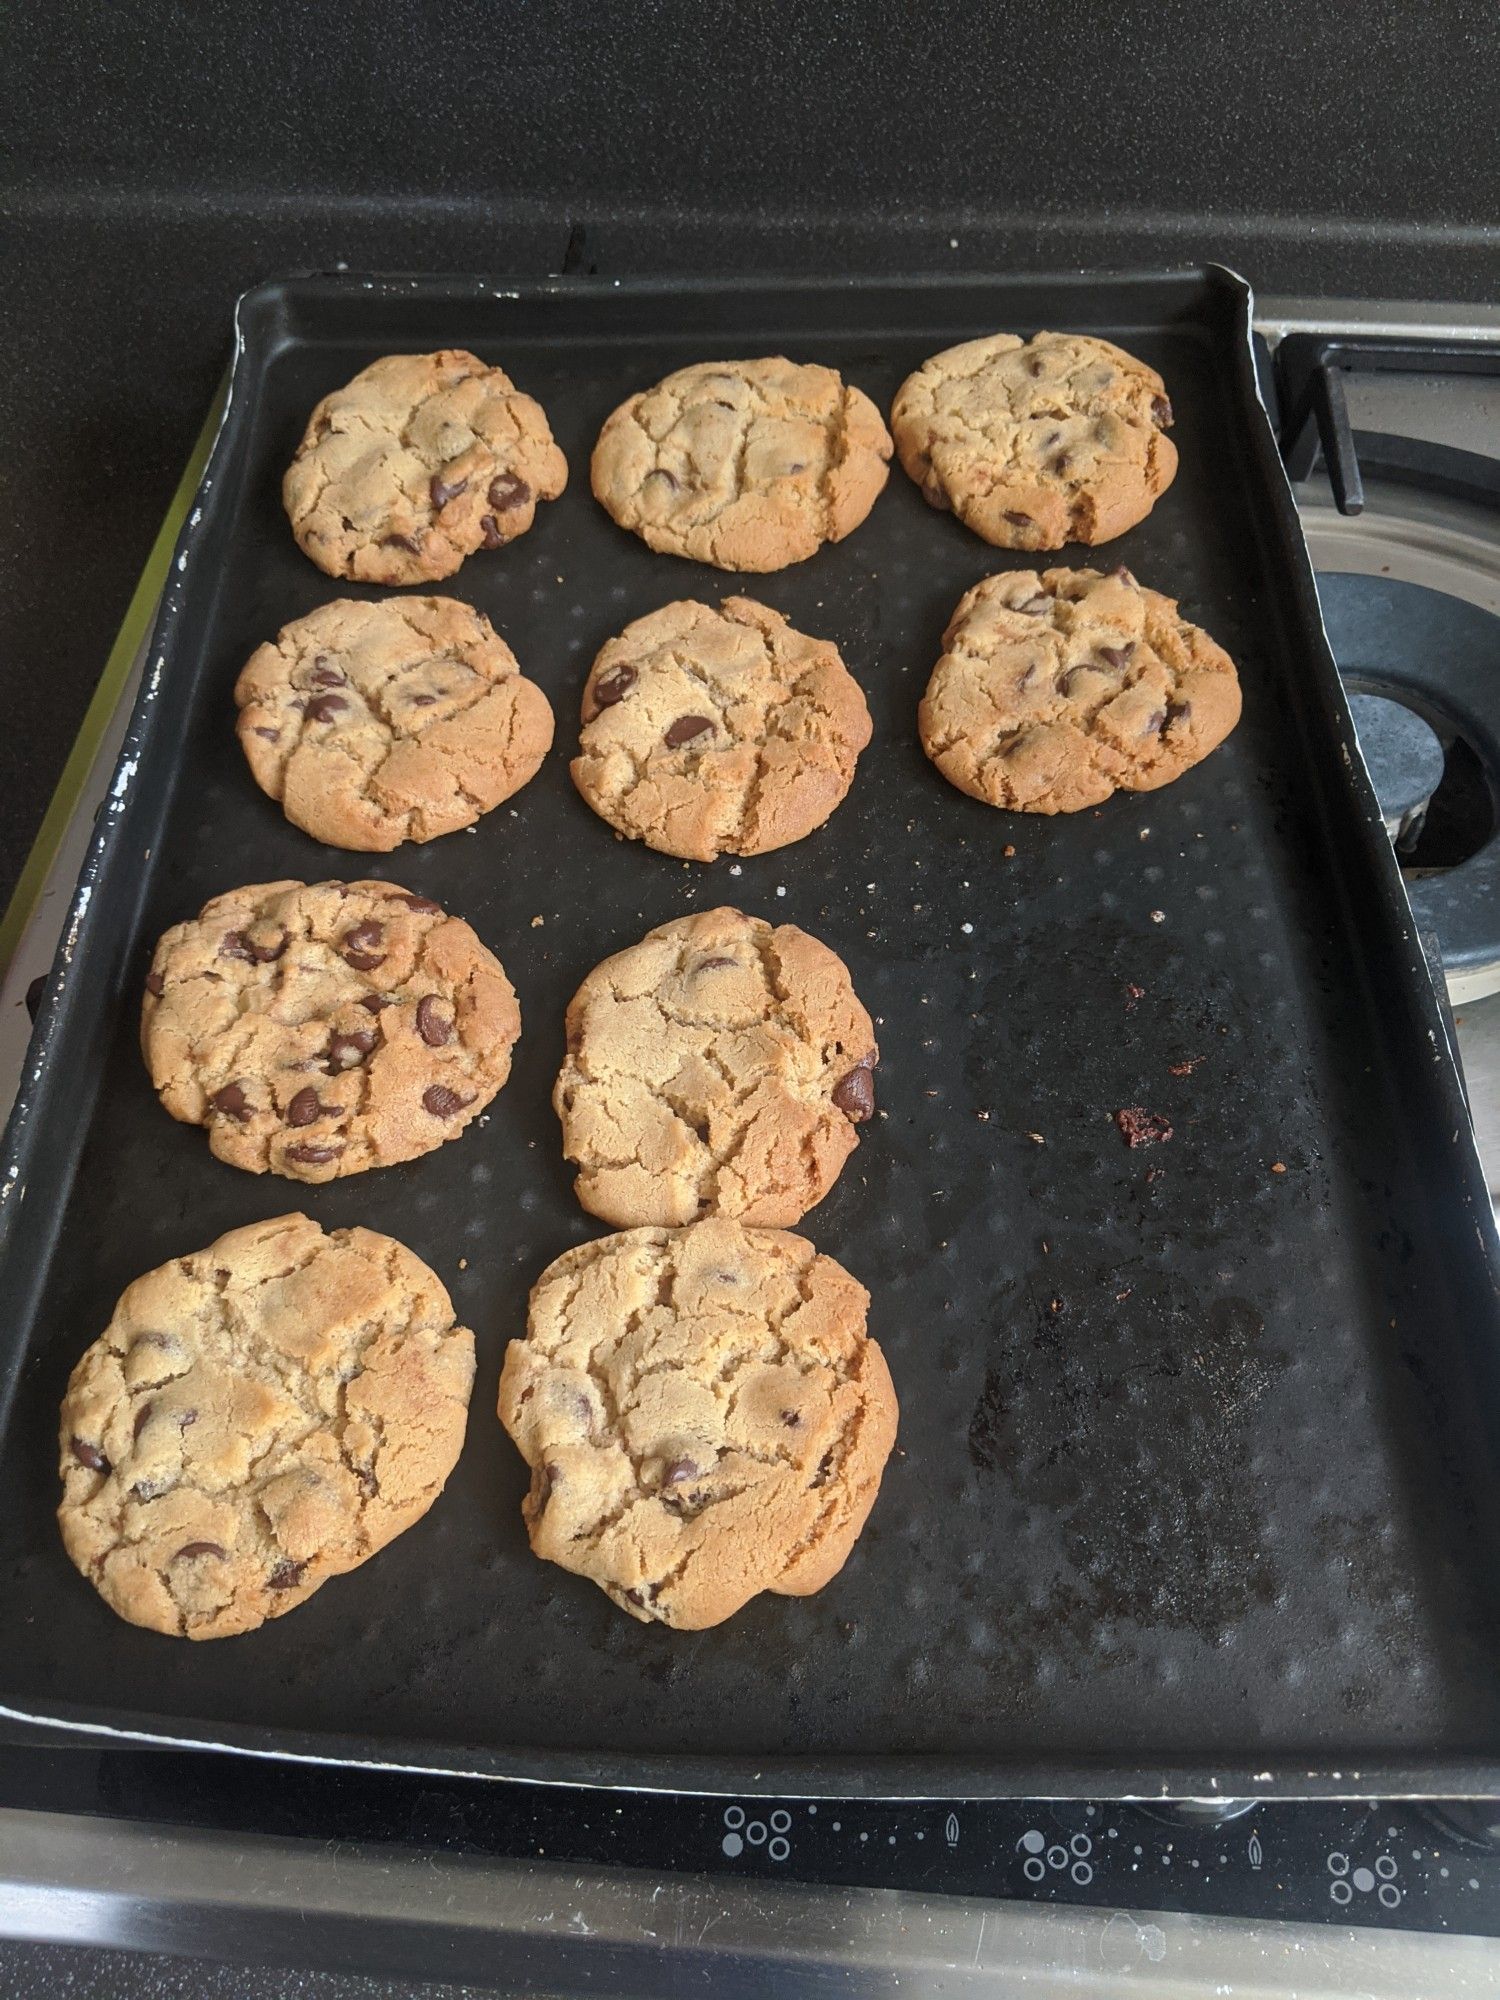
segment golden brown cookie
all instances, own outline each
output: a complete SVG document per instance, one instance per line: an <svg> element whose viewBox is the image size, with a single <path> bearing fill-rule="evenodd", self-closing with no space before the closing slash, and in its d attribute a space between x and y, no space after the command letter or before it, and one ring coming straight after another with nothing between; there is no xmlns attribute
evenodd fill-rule
<svg viewBox="0 0 1500 2000"><path fill-rule="evenodd" d="M386 882L282 882L244 887L211 900L196 917L167 931L156 948L143 1005L142 1046L153 1083L174 1118L207 1127L212 1153L234 1166L314 1183L416 1158L458 1135L495 1096L507 1078L521 1020L514 992L501 966L466 923L446 915L438 904Z"/></svg>
<svg viewBox="0 0 1500 2000"><path fill-rule="evenodd" d="M581 1245L554 1261L533 1290L526 1339L510 1342L500 1382L499 1417L533 1471L523 1513L534 1553L592 1581L637 1620L693 1630L720 1623L761 1591L800 1596L822 1589L843 1566L868 1517L896 1434L898 1407L884 1356L865 1330L868 1294L841 1266L798 1236L716 1220L677 1230L639 1228Z"/></svg>
<svg viewBox="0 0 1500 2000"><path fill-rule="evenodd" d="M954 786L995 806L1042 813L1070 812L1099 804L1117 790L1148 791L1163 786L1209 754L1235 728L1242 704L1234 662L1204 631L1180 617L1175 601L1142 586L1123 567L1108 574L1092 570L1009 571L985 579L962 598L944 635L943 650L919 708L919 734L927 754Z"/></svg>
<svg viewBox="0 0 1500 2000"><path fill-rule="evenodd" d="M1001 333L937 353L903 382L892 409L892 428L903 467L933 506L951 509L971 529L998 547L1050 551L1072 541L1094 544L1116 537L1145 517L1176 474L1177 452L1164 433L1173 416L1162 379L1154 370L1108 341L1082 335L1040 333L1029 340Z"/></svg>
<svg viewBox="0 0 1500 2000"><path fill-rule="evenodd" d="M317 405L283 482L283 501L298 545L329 576L385 585L423 584L451 576L476 550L501 548L531 527L538 501L556 499L564 489L568 469L539 404L517 390L506 373L462 349L387 357L374 362Z"/></svg>
<svg viewBox="0 0 1500 2000"><path fill-rule="evenodd" d="M109 1326L75 1366L62 1407L60 1527L68 1555L114 1611L134 1624L196 1640L243 1633L305 1601L329 1578L357 1567L424 1515L440 1493L462 1447L475 1364L473 1334L456 1323L449 1295L431 1270L397 1240L360 1228L325 1231L296 1213L238 1229L133 1281L121 1297Z"/></svg>
<svg viewBox="0 0 1500 2000"><path fill-rule="evenodd" d="M697 364L680 370L615 409L603 427L592 457L592 491L618 524L636 533L653 549L736 571L766 572L806 559L826 542L839 542L864 520L886 482L892 443L874 403L830 368L770 358Z"/></svg>
<svg viewBox="0 0 1500 2000"><path fill-rule="evenodd" d="M718 608L681 600L633 622L598 654L584 689L579 753L570 766L575 783L592 808L619 831L664 853L710 862L723 852L746 856L783 847L821 826L847 793L872 729L863 693L832 644L797 632L779 613L749 599L730 596Z"/></svg>
<svg viewBox="0 0 1500 2000"><path fill-rule="evenodd" d="M855 996L846 966L829 948L793 925L775 926L724 907L666 924L598 966L581 985L567 1012L567 1054L552 1097L562 1124L565 1156L579 1167L575 1190L584 1208L615 1226L686 1223L713 1214L778 1226L790 1224L823 1199L857 1144L855 1126L874 1114L876 1046L871 1018Z"/></svg>
<svg viewBox="0 0 1500 2000"><path fill-rule="evenodd" d="M423 842L472 824L534 777L552 743L553 716L544 693L522 674L514 655L480 611L449 597L410 597L380 601L336 600L287 625L250 657L237 682L238 737L256 780L293 823L320 841L352 850L387 851L407 840Z"/></svg>

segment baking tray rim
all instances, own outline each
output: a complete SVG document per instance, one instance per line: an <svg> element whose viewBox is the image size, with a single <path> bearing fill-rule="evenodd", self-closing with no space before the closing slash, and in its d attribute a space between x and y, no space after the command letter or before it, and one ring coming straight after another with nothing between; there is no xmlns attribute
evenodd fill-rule
<svg viewBox="0 0 1500 2000"><path fill-rule="evenodd" d="M1024 285L1065 291L1193 282L1233 298L1235 329L1233 402L1261 488L1263 529L1277 531L1287 583L1282 619L1316 666L1316 686L1385 926L1407 974L1405 994L1433 1051L1431 1082L1454 1129L1454 1166L1496 1297L1500 1296L1500 1239L1474 1137L1450 1026L1363 761L1322 618L1312 566L1260 387L1253 349L1254 289L1224 263L1148 269L818 275L508 276L307 271L266 279L239 295L233 310L233 348L220 418L197 492L179 533L148 641L147 662L103 808L67 913L0 1150L0 1272L26 1193L24 1170L46 1095L50 1053L68 1023L72 966L98 915L94 894L116 853L115 832L155 719L156 701L206 496L239 443L250 351L247 324L298 286L320 286L337 295L418 301L765 295L873 297L930 286L974 296ZM105 1742L414 1774L656 1793L874 1799L1030 1798L1197 1799L1414 1799L1500 1795L1500 1758L1439 1757L1413 1764L1360 1758L1358 1769L1308 1768L1284 1755L1253 1772L1183 1757L1116 1763L1058 1752L1032 1763L907 1753L891 1758L803 1753L765 1759L697 1753L439 1749L403 1739L186 1722L173 1734L60 1702L44 1715L0 1701L0 1718ZM0 1373L0 1436L5 1429L18 1371ZM255 365L263 367L281 344L268 333ZM375 1742L391 1754L368 1755Z"/></svg>

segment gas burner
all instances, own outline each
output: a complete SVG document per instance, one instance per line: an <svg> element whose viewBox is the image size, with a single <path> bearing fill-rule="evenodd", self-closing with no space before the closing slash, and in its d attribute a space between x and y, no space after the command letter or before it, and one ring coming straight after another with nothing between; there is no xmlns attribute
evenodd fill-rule
<svg viewBox="0 0 1500 2000"><path fill-rule="evenodd" d="M1253 1800L1211 1799L1188 1799L1175 1801L1162 1801L1139 1805L1143 1814L1159 1823L1171 1826L1209 1826L1228 1823L1255 1811L1258 1802Z"/></svg>
<svg viewBox="0 0 1500 2000"><path fill-rule="evenodd" d="M1438 1830L1467 1848L1492 1853L1500 1852L1500 1800L1451 1800L1424 1804L1418 1807L1423 1817Z"/></svg>

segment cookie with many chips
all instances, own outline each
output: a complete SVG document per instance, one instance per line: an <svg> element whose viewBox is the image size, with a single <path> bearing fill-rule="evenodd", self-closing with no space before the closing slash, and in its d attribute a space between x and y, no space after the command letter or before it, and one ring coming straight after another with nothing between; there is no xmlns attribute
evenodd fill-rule
<svg viewBox="0 0 1500 2000"><path fill-rule="evenodd" d="M534 1553L596 1583L633 1618L691 1630L721 1623L761 1591L802 1597L823 1588L841 1570L871 1511L897 1430L897 1401L883 1353L866 1331L867 1293L838 1263L798 1236L717 1219L678 1230L637 1228L576 1247L547 1268L532 1293L526 1338L510 1342L500 1382L499 1415L533 1473L522 1511Z"/></svg>

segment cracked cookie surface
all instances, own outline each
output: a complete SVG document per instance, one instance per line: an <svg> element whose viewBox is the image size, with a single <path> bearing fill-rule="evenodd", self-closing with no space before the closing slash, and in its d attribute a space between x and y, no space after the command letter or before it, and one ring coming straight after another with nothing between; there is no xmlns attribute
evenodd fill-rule
<svg viewBox="0 0 1500 2000"><path fill-rule="evenodd" d="M143 1003L141 1046L164 1107L182 1122L206 1126L213 1154L232 1165L312 1183L416 1158L458 1135L504 1085L521 1024L515 995L503 969L470 927L431 901L387 882L281 882L240 888L210 901L197 917L168 930L157 945Z"/></svg>
<svg viewBox="0 0 1500 2000"><path fill-rule="evenodd" d="M869 1515L897 1429L897 1399L881 1349L865 1332L868 1293L840 1265L798 1236L714 1219L681 1230L637 1228L576 1247L551 1264L532 1291L526 1338L509 1344L500 1384L499 1417L533 1472L523 1514L534 1553L594 1582L635 1619L694 1630L720 1623L761 1591L803 1596L823 1588L843 1566Z"/></svg>
<svg viewBox="0 0 1500 2000"><path fill-rule="evenodd" d="M108 1327L73 1370L61 1411L59 1524L68 1555L114 1611L134 1624L197 1640L243 1633L303 1602L329 1578L357 1567L425 1514L440 1493L462 1447L475 1366L473 1334L455 1322L450 1296L432 1271L400 1242L362 1228L330 1231L295 1213L229 1232L208 1247L146 1273L125 1289Z"/></svg>
<svg viewBox="0 0 1500 2000"><path fill-rule="evenodd" d="M771 358L698 364L677 371L618 407L604 423L592 457L592 491L617 523L639 535L651 548L737 571L768 572L808 558L825 542L841 540L863 521L886 482L893 443L873 402L830 368Z"/></svg>
<svg viewBox="0 0 1500 2000"><path fill-rule="evenodd" d="M730 596L717 608L694 601L676 601L634 622L604 646L593 665L583 692L580 749L570 768L575 784L593 809L617 830L663 853L706 862L723 853L750 855L785 846L821 826L850 790L858 756L870 741L871 723L863 693L832 644L798 632L777 612L750 599Z"/></svg>
<svg viewBox="0 0 1500 2000"><path fill-rule="evenodd" d="M531 528L538 502L557 498L565 488L568 467L539 403L518 391L505 372L462 349L380 358L318 404L283 481L283 502L299 547L330 576L384 585L420 584L448 577L477 550L499 548Z"/></svg>
<svg viewBox="0 0 1500 2000"><path fill-rule="evenodd" d="M994 806L1041 813L1070 812L1099 804L1117 790L1148 791L1167 784L1208 755L1235 728L1242 704L1234 662L1203 630L1180 617L1175 601L1142 586L1125 570L1060 569L1008 571L985 579L966 594L953 615L919 711L919 732L925 752L954 786Z"/></svg>
<svg viewBox="0 0 1500 2000"><path fill-rule="evenodd" d="M688 1223L713 1214L779 1227L792 1223L823 1199L857 1144L855 1127L875 1112L874 1066L878 1055L871 1018L855 996L845 964L826 946L793 925L776 926L724 907L668 923L599 965L582 984L566 1011L567 1053L553 1092L567 1158L578 1166L575 1190L583 1207L615 1226Z"/></svg>
<svg viewBox="0 0 1500 2000"><path fill-rule="evenodd" d="M322 842L348 849L386 852L407 840L423 842L470 825L530 781L546 756L554 734L551 708L540 688L523 675L513 653L482 614L454 598L420 597L378 601L336 600L289 624L250 657L235 686L239 739L256 781L298 827Z"/></svg>
<svg viewBox="0 0 1500 2000"><path fill-rule="evenodd" d="M903 382L892 408L892 428L903 467L933 506L951 510L972 530L999 547L1051 551L1070 541L1097 543L1111 539L1143 519L1175 476L1178 454L1164 431L1173 418L1164 383L1155 371L1112 343L1093 337L1043 332L1026 341L1007 333L973 341L935 355Z"/></svg>

